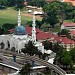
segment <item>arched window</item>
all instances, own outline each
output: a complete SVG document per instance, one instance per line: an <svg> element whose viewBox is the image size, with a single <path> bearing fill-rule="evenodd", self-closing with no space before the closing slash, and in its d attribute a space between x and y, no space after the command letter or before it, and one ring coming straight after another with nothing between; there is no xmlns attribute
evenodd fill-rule
<svg viewBox="0 0 75 75"><path fill-rule="evenodd" d="M7 43L8 48L10 48L10 44L8 40Z"/></svg>
<svg viewBox="0 0 75 75"><path fill-rule="evenodd" d="M5 45L2 41L0 44L2 50L3 48L4 50Z"/></svg>

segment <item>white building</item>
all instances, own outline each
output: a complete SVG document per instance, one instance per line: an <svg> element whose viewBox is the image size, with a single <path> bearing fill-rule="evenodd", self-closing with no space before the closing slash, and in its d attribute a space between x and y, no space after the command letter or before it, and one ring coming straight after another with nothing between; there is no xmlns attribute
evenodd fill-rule
<svg viewBox="0 0 75 75"><path fill-rule="evenodd" d="M75 23L69 22L64 22L61 26L61 30L64 29L71 30L69 31L75 30Z"/></svg>
<svg viewBox="0 0 75 75"><path fill-rule="evenodd" d="M36 45L38 49L41 50L42 54L44 51L44 45L43 47L42 43L36 41L36 32L35 25L36 27L35 20L35 14L33 14L33 18L32 29L32 36L29 36L26 31L25 27L21 26L21 20L20 11L19 9L18 18L18 26L14 29L14 33L12 34L4 35L0 35L0 43L3 42L4 44L4 49L8 48L11 49L13 47L15 47L15 50L19 52L20 52L23 47L24 47L27 42L28 44L28 41L32 41L35 45L35 47Z"/></svg>

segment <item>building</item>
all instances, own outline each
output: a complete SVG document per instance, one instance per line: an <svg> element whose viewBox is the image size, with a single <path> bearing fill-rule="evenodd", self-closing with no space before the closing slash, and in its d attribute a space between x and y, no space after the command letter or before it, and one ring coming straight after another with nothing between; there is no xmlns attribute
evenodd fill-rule
<svg viewBox="0 0 75 75"><path fill-rule="evenodd" d="M16 51L21 52L21 49L24 48L25 44L27 44L29 41L32 41L35 45L43 53L44 53L44 47L41 42L37 41L37 39L36 39L36 28L35 27L37 25L35 24L35 14L33 14L33 23L32 23L32 27L27 30L26 29L25 27L21 26L21 16L20 16L20 9L18 14L18 26L13 29L10 30L9 31L13 31L13 33L12 34L8 34L8 35L0 35L0 43L4 43L4 49L7 49L7 48L12 49L12 47L15 47L15 49ZM28 31L29 33L27 33ZM29 29L31 29L29 30ZM30 30L31 30L31 31ZM29 35L30 34L30 35Z"/></svg>
<svg viewBox="0 0 75 75"><path fill-rule="evenodd" d="M55 36L53 41L56 42L60 43L58 44L64 47L68 52L70 49L75 47L75 43L74 40L68 39L67 37L63 37Z"/></svg>
<svg viewBox="0 0 75 75"><path fill-rule="evenodd" d="M75 0L62 0L62 2L67 2L72 3L73 6L75 6Z"/></svg>
<svg viewBox="0 0 75 75"><path fill-rule="evenodd" d="M69 22L64 22L61 26L61 30L64 29L71 30L69 31L75 30L75 23Z"/></svg>

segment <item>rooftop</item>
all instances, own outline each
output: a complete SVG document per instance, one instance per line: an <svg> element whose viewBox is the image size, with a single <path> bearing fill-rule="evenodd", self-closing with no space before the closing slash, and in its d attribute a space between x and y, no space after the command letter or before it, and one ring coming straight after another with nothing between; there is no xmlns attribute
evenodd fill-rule
<svg viewBox="0 0 75 75"><path fill-rule="evenodd" d="M75 0L64 0L64 2L71 2L75 7Z"/></svg>
<svg viewBox="0 0 75 75"><path fill-rule="evenodd" d="M75 23L71 22L64 22L63 25L67 27L68 26L70 26L75 27Z"/></svg>

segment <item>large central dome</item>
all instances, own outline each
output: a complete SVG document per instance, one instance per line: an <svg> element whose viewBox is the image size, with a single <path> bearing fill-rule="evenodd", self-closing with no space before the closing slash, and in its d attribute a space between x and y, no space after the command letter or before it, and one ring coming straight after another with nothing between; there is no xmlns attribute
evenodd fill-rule
<svg viewBox="0 0 75 75"><path fill-rule="evenodd" d="M25 35L26 34L26 30L25 27L21 26L17 26L14 31L14 34L17 35Z"/></svg>

